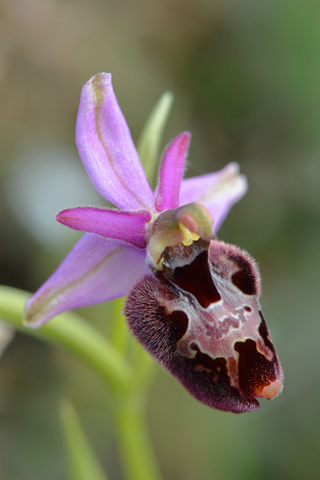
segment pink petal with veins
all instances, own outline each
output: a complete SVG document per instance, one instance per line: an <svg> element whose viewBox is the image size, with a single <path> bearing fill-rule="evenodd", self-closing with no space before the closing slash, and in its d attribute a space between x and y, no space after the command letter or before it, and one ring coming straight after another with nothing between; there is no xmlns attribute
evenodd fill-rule
<svg viewBox="0 0 320 480"><path fill-rule="evenodd" d="M151 218L150 212L144 211L137 211L131 212L111 210L105 208L87 207L78 207L64 210L57 215L56 219L61 223L73 229L85 232L94 233L110 239L115 239L123 241L132 245L138 248L146 248L146 224Z"/></svg>
<svg viewBox="0 0 320 480"><path fill-rule="evenodd" d="M100 194L115 206L122 209L145 209L152 210L154 206L154 197L142 167L127 124L118 104L111 82L111 74L101 73L93 77L83 86L78 114L76 130L76 141L79 153L87 173Z"/></svg>
<svg viewBox="0 0 320 480"><path fill-rule="evenodd" d="M31 298L27 301L24 319L25 324L34 328L38 327L56 315L65 311L83 307L103 302L126 295L139 278L146 273L147 269L145 262L145 251L122 243L116 240L109 240L87 232L78 242L56 270Z"/></svg>
<svg viewBox="0 0 320 480"><path fill-rule="evenodd" d="M180 204L183 205L188 203L195 202L202 204L209 210L214 220L214 230L216 234L233 205L241 199L247 191L247 180L245 176L239 173L239 166L235 163L230 163L220 171L186 179L182 181L180 197Z"/></svg>
<svg viewBox="0 0 320 480"><path fill-rule="evenodd" d="M179 204L180 189L183 176L188 149L190 141L190 134L187 132L177 136L169 145L165 151L160 165L158 183L155 195L155 205L158 212L161 212L167 209L177 208Z"/></svg>

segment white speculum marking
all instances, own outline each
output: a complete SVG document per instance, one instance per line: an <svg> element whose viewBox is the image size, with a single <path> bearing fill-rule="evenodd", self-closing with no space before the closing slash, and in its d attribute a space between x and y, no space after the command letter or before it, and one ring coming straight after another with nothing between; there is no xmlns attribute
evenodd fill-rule
<svg viewBox="0 0 320 480"><path fill-rule="evenodd" d="M259 315L260 305L256 295L247 295L240 291L232 282L220 277L211 270L211 274L215 285L221 297L219 301L210 304L207 308L203 308L192 294L179 290L181 296L174 309L183 311L188 316L188 327L184 336L178 341L177 348L181 354L190 358L195 358L197 352L195 346L203 353L213 359L225 357L227 370L231 386L239 387L238 375L236 369L239 359L239 354L234 347L237 342L244 342L249 339L254 340L258 352L265 356L271 362L274 353L266 346L258 331L261 320Z"/></svg>

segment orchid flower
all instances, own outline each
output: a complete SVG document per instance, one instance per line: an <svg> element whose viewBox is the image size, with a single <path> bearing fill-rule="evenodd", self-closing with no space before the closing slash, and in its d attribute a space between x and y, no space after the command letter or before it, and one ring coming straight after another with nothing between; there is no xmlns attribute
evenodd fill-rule
<svg viewBox="0 0 320 480"><path fill-rule="evenodd" d="M68 227L86 232L52 275L27 302L24 322L31 327L38 327L54 316L66 310L83 307L128 295L124 311L130 330L149 353L184 385L195 398L212 407L235 412L253 411L259 407L257 397L273 398L280 392L282 385L282 371L259 304L260 280L257 266L247 253L234 246L218 241L216 235L229 210L247 192L246 176L239 174L238 164L231 163L218 172L187 179L183 177L190 139L190 133L181 133L166 148L160 164L157 187L154 193L147 180L127 125L114 94L110 74L101 73L93 77L83 86L77 121L76 142L84 166L97 191L116 208L92 207L71 208L58 213L57 220Z"/></svg>

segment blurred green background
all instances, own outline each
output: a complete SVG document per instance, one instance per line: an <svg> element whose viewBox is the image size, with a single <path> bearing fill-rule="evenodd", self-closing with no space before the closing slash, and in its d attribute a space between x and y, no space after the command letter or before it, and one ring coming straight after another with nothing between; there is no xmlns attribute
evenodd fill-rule
<svg viewBox="0 0 320 480"><path fill-rule="evenodd" d="M152 107L165 89L174 92L175 100L162 147L180 131L190 130L193 135L187 175L196 175L221 168L230 161L238 161L249 180L249 193L233 210L220 231L220 238L248 250L259 262L263 283L262 305L285 372L285 388L281 397L273 401L262 401L258 413L237 415L212 410L194 401L177 382L157 366L148 403L148 423L164 479L241 480L318 479L320 450L320 362L319 281L320 259L320 6L317 0L194 0L0 0L0 283L34 291L57 266L79 235L55 223L54 215L63 208L102 202L84 172L74 144L74 131L81 86L98 71L112 72L115 92L136 141ZM17 335L0 360L0 480L54 480L66 478L63 447L57 413L60 400L67 397L74 402L89 436L112 480L122 480L108 396L100 380L66 353L23 335ZM102 305L79 312L108 334L110 306Z"/></svg>

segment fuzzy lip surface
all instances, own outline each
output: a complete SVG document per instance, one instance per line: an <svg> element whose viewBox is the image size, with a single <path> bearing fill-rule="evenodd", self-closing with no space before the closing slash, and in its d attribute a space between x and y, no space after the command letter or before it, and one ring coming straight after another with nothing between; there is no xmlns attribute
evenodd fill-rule
<svg viewBox="0 0 320 480"><path fill-rule="evenodd" d="M260 279L258 270L255 263L248 254L237 247L217 240L206 241L201 239L191 245L167 247L164 253L163 270L152 270L137 283L129 294L126 304L125 313L131 331L154 358L182 383L185 388L198 400L211 407L236 413L255 411L259 406L258 398L275 398L282 389L282 370L259 304ZM235 272L242 274L235 277Z"/></svg>
<svg viewBox="0 0 320 480"><path fill-rule="evenodd" d="M146 255L148 222L163 211L194 202L203 204L213 217L215 233L217 232L232 206L247 192L246 176L240 174L238 165L232 162L220 171L183 180L183 175L191 136L187 131L175 137L165 150L160 164L157 188L154 193L147 180L127 124L113 90L111 73L100 73L91 78L82 88L76 128L76 142L81 159L89 177L99 193L116 208L111 209L98 207L80 207L66 209L56 216L60 223L85 233L55 271L26 303L24 323L30 327L37 328L54 316L67 310L79 308L126 296L138 280L147 273Z"/></svg>

